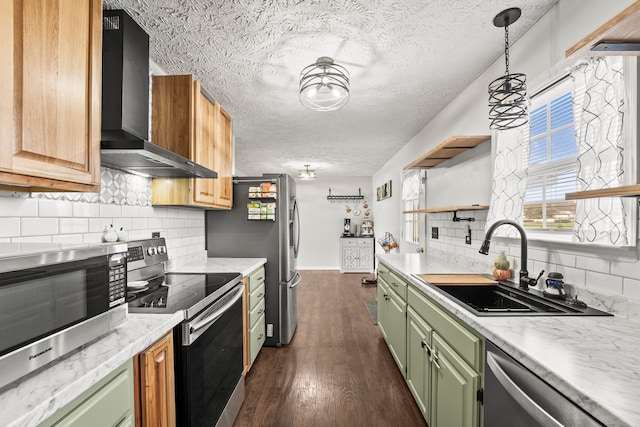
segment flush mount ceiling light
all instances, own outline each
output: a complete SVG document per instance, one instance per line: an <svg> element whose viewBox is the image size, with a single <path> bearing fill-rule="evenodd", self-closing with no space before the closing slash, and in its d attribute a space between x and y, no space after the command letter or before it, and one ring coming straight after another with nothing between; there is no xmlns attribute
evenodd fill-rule
<svg viewBox="0 0 640 427"><path fill-rule="evenodd" d="M334 63L333 59L329 57L319 57L315 63L308 66L303 69L300 75L300 79L299 94L301 103L307 108L318 111L332 111L338 109L346 104L349 98L349 89L350 87L348 71L343 67Z"/></svg>
<svg viewBox="0 0 640 427"><path fill-rule="evenodd" d="M310 164L305 164L305 169L303 170L299 170L298 178L301 180L312 180L316 179L316 171L314 170L310 170L309 168Z"/></svg>
<svg viewBox="0 0 640 427"><path fill-rule="evenodd" d="M489 105L490 109L489 116L491 129L505 130L515 128L523 125L528 122L528 102L526 90L526 75L521 73L509 74L509 38L508 27L519 19L521 12L521 8L510 8L501 12L495 16L493 22L496 27L505 27L505 64L506 68L505 75L498 78L489 84Z"/></svg>

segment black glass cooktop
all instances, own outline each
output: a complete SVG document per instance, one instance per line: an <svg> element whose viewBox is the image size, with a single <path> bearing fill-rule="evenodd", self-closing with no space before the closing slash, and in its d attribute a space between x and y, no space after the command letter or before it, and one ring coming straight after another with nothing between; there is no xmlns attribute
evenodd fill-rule
<svg viewBox="0 0 640 427"><path fill-rule="evenodd" d="M210 273L208 274L169 274L149 280L147 284L136 282L128 285L127 292L128 310L132 313L174 313L181 310L186 312L185 318L190 318L208 305L222 296L241 282L242 277L241 273Z"/></svg>

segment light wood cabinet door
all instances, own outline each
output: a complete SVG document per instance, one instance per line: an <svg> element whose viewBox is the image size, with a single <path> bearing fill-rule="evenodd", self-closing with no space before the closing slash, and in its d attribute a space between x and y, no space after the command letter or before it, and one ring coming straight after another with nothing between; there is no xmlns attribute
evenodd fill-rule
<svg viewBox="0 0 640 427"><path fill-rule="evenodd" d="M215 118L215 132L214 155L213 157L214 165L213 169L218 173L218 177L214 182L214 205L219 208L224 208L231 209L233 200L232 168L233 164L233 143L232 120L231 116L216 101L214 114Z"/></svg>
<svg viewBox="0 0 640 427"><path fill-rule="evenodd" d="M173 334L171 332L139 355L139 366L140 406L139 410L140 416L140 425L144 427L172 427L176 426L175 399L174 364L173 343Z"/></svg>
<svg viewBox="0 0 640 427"><path fill-rule="evenodd" d="M0 100L0 180L5 186L15 184L25 190L100 191L100 160L102 12L102 0L4 0L0 16L0 33L4 46L0 53L0 90L3 95Z"/></svg>
<svg viewBox="0 0 640 427"><path fill-rule="evenodd" d="M218 179L152 179L152 205L171 205L194 206L206 208L232 209L232 141L231 118L218 103L212 103L202 94L200 83L190 75L174 75L170 76L154 76L152 80L153 89L152 102L152 141L158 145L168 149L218 173Z"/></svg>

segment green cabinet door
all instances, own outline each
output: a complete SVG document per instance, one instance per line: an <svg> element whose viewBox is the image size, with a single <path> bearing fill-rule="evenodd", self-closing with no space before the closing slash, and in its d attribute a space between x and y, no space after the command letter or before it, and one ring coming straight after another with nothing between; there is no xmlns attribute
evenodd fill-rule
<svg viewBox="0 0 640 427"><path fill-rule="evenodd" d="M432 338L433 329L422 320L410 306L407 310L407 374L406 378L407 384L426 421L430 419L431 377L430 351Z"/></svg>
<svg viewBox="0 0 640 427"><path fill-rule="evenodd" d="M479 427L479 403L477 399L477 393L480 388L480 375L471 367L435 332L432 337L432 347L434 354L432 358L432 385L431 389L432 397L432 415L429 423L430 427L446 427L450 426L467 427Z"/></svg>
<svg viewBox="0 0 640 427"><path fill-rule="evenodd" d="M378 325L381 331L383 337L387 342L388 338L387 330L388 328L388 308L389 290L388 286L383 279L379 275L377 286L377 311L378 309L377 317Z"/></svg>
<svg viewBox="0 0 640 427"><path fill-rule="evenodd" d="M388 320L387 341L391 352L403 376L406 377L406 353L407 305L405 301L392 290L389 293L387 320Z"/></svg>

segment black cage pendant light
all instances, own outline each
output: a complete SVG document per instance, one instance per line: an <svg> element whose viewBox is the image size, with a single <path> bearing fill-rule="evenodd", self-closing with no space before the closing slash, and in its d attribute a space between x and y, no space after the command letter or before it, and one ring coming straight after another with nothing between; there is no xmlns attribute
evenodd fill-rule
<svg viewBox="0 0 640 427"><path fill-rule="evenodd" d="M508 27L519 19L521 12L521 8L510 8L501 12L495 16L493 22L496 27L505 27L505 62L506 70L505 75L498 78L489 84L489 109L490 129L504 130L516 128L525 124L528 122L528 99L526 89L526 75L522 73L509 74L509 38Z"/></svg>
<svg viewBox="0 0 640 427"><path fill-rule="evenodd" d="M333 59L329 57L319 57L315 63L308 66L303 69L300 76L299 94L301 103L307 108L318 111L331 111L339 109L346 104L349 98L350 85L349 74L347 70L340 65L334 63Z"/></svg>

